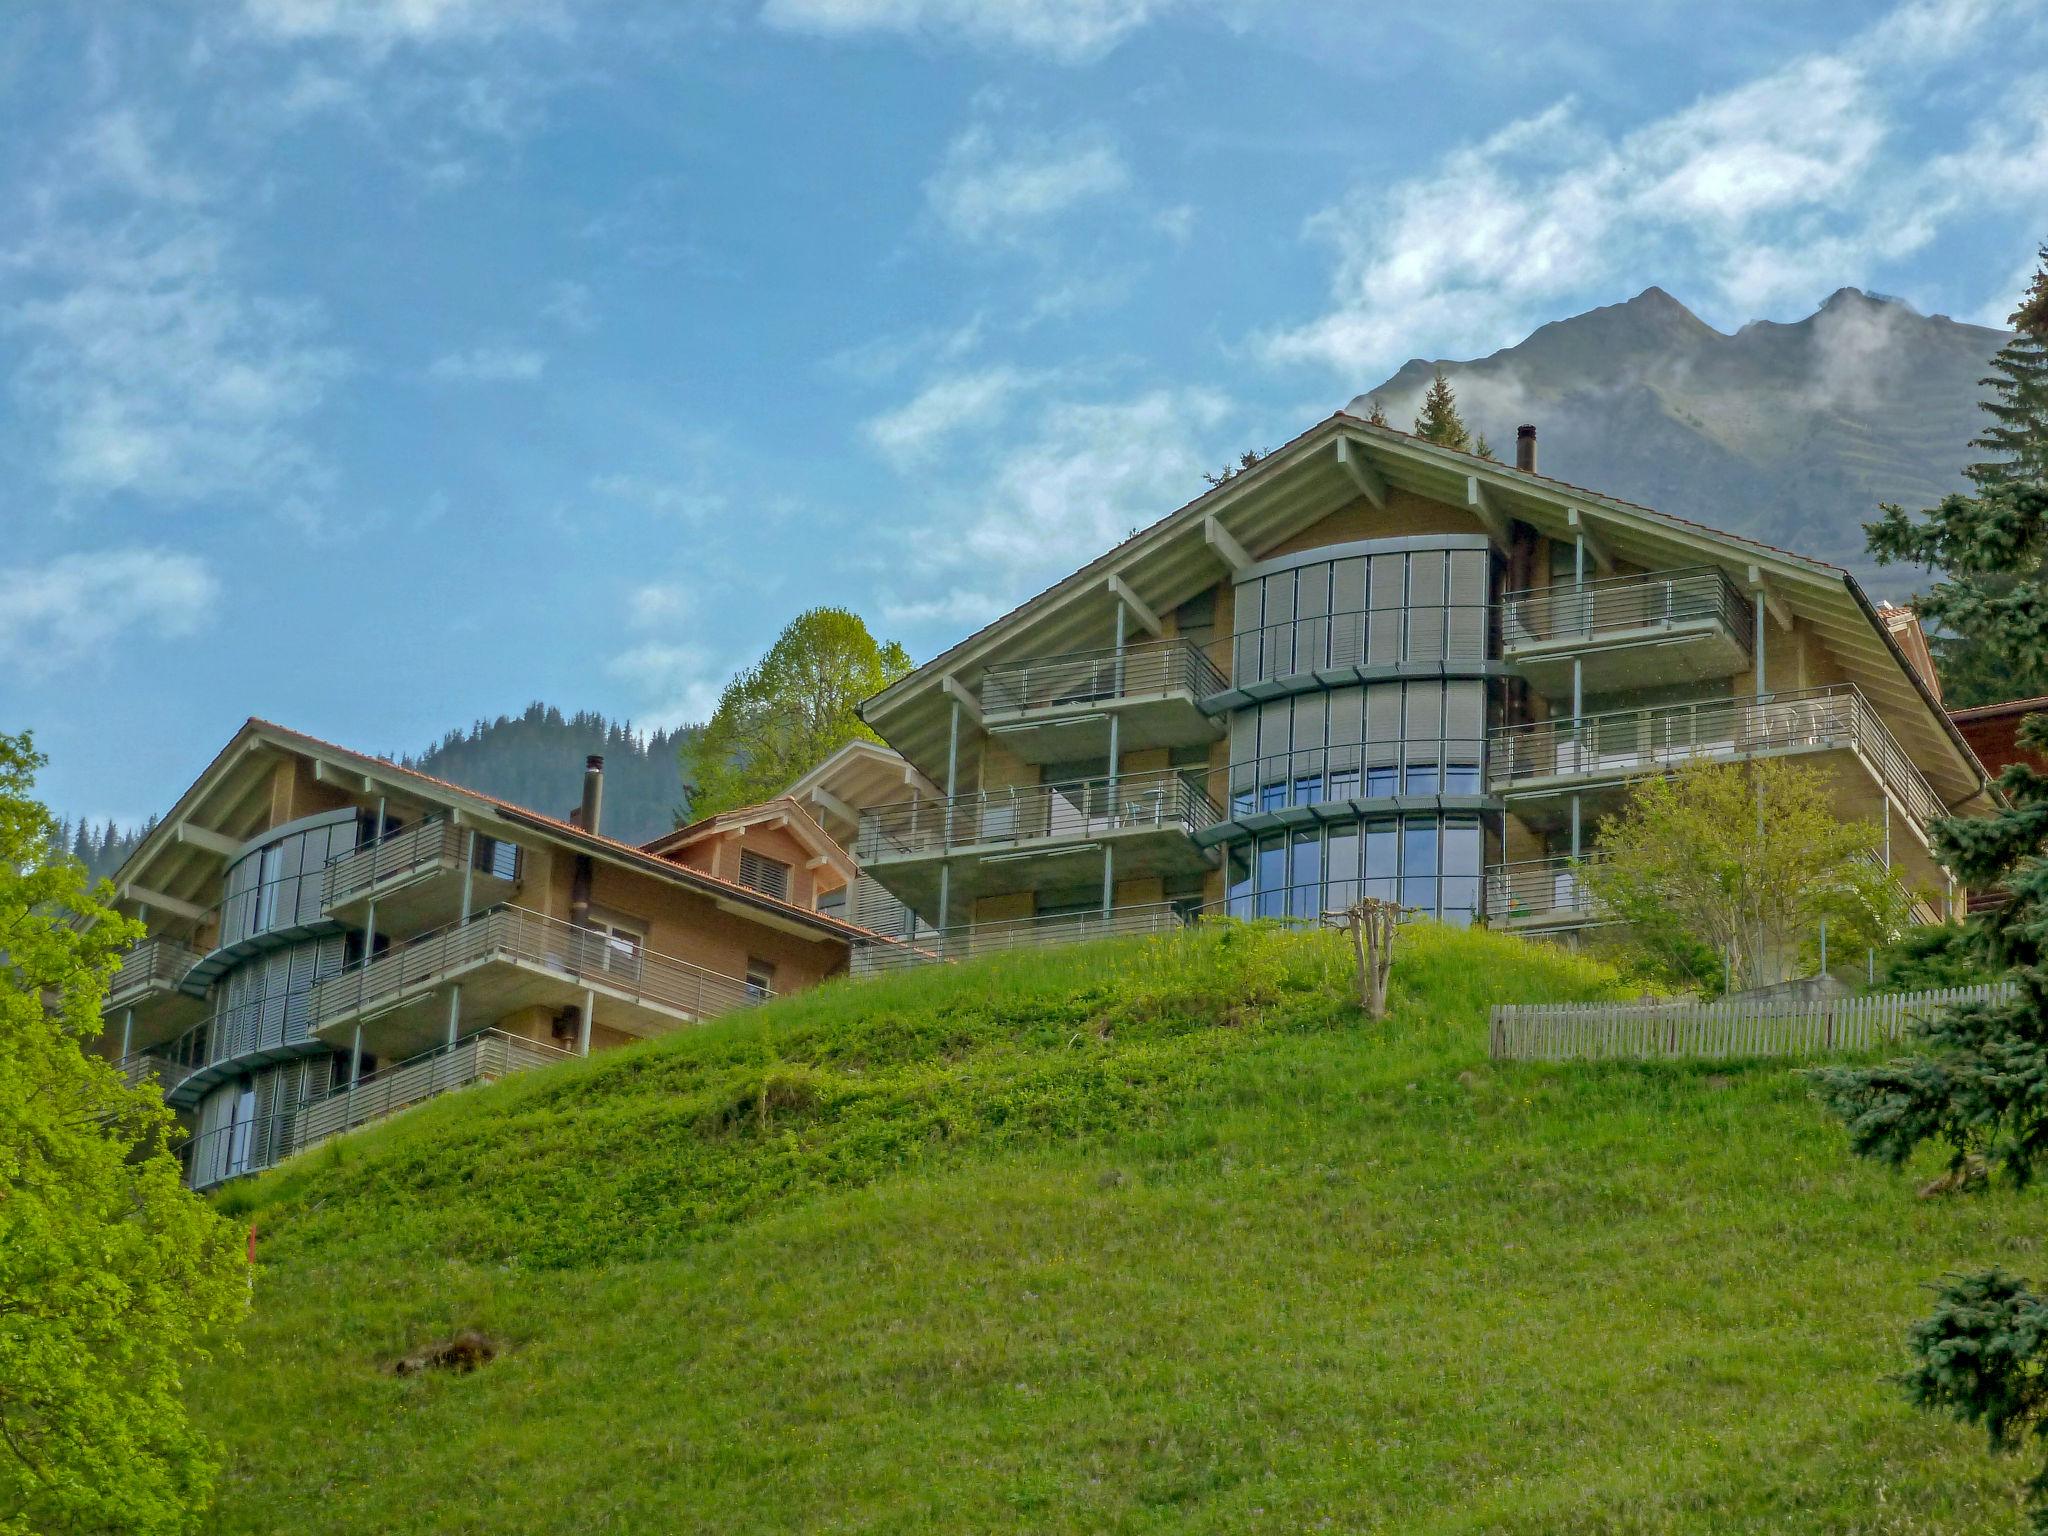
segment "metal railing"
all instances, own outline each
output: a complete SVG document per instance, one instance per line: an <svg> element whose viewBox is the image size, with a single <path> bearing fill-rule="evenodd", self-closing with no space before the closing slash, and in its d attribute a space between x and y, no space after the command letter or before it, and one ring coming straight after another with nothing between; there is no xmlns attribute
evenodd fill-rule
<svg viewBox="0 0 2048 1536"><path fill-rule="evenodd" d="M1486 868L1486 916L1492 924L1588 924L1604 920L1586 876L1586 866L1599 862L1605 856L1597 849L1590 849L1577 861L1566 855L1494 864ZM1941 921L1939 912L1892 874L1908 918L1914 923L1929 924ZM1874 853L1862 857L1872 865L1883 869L1882 859Z"/></svg>
<svg viewBox="0 0 2048 1536"><path fill-rule="evenodd" d="M1174 931L1192 920L1181 907L1166 902L1098 911L1052 914L989 923L960 925L904 942L870 942L855 946L849 970L856 977L928 964L958 961L1011 950L1058 946L1111 937L1142 936Z"/></svg>
<svg viewBox="0 0 2048 1536"><path fill-rule="evenodd" d="M903 802L864 811L857 844L861 861L944 852L954 848L1013 845L1040 840L1068 840L1136 830L1174 830L1190 836L1220 819L1216 806L1179 771L1163 770L1106 778L981 791L946 799Z"/></svg>
<svg viewBox="0 0 2048 1536"><path fill-rule="evenodd" d="M1228 770L1229 802L1233 818L1277 810L1288 806L1414 794L1477 795L1483 793L1482 739L1385 740L1360 744L1310 748L1231 763Z"/></svg>
<svg viewBox="0 0 2048 1536"><path fill-rule="evenodd" d="M991 665L980 682L982 710L990 714L1097 705L1123 698L1185 692L1196 698L1222 692L1228 686L1221 670L1199 645L1180 637L1128 645L1120 651L1110 648Z"/></svg>
<svg viewBox="0 0 2048 1536"><path fill-rule="evenodd" d="M405 877L421 870L441 866L460 867L466 834L447 820L437 818L422 821L360 844L357 848L334 858L326 867L322 887L322 906L330 907L360 895L381 884Z"/></svg>
<svg viewBox="0 0 2048 1536"><path fill-rule="evenodd" d="M1390 606L1296 618L1236 633L1232 641L1232 679L1234 686L1333 667L1390 666L1415 663L1478 664L1496 655L1490 606L1484 603L1444 604Z"/></svg>
<svg viewBox="0 0 2048 1536"><path fill-rule="evenodd" d="M197 952L185 945L166 938L154 937L142 940L123 956L108 988L107 1002L110 1007L121 999L144 991L176 989L200 958Z"/></svg>
<svg viewBox="0 0 2048 1536"><path fill-rule="evenodd" d="M488 1029L382 1069L351 1088L344 1086L299 1108L292 1150L302 1150L328 1138L471 1083L493 1080L529 1069L576 1059L574 1051Z"/></svg>
<svg viewBox="0 0 2048 1536"><path fill-rule="evenodd" d="M352 1017L391 1007L438 988L457 971L495 959L554 973L567 981L696 1019L705 1019L768 999L771 990L676 958L651 953L613 934L593 931L521 908L503 904L415 939L318 982L312 990L311 1027L317 1031Z"/></svg>
<svg viewBox="0 0 2048 1536"><path fill-rule="evenodd" d="M1850 747L1863 753L1884 786L1922 828L1946 813L1941 801L1855 686L1845 684L1798 691L1611 712L1509 727L1490 734L1487 754L1489 787L1502 792L1535 780L1620 778L1661 771L1690 760L1747 757L1782 752Z"/></svg>
<svg viewBox="0 0 2048 1536"><path fill-rule="evenodd" d="M1753 646L1754 606L1719 567L1703 566L1603 579L1578 585L1567 583L1509 593L1502 598L1503 648L1511 654L1519 646L1578 641L1591 642L1631 632L1666 630L1687 623L1717 620L1747 655Z"/></svg>
<svg viewBox="0 0 2048 1536"><path fill-rule="evenodd" d="M1582 866L1598 855L1590 854L1578 862L1567 856L1512 861L1488 866L1485 875L1485 912L1488 922L1498 926L1517 923L1585 923L1595 920L1595 903Z"/></svg>
<svg viewBox="0 0 2048 1536"><path fill-rule="evenodd" d="M119 1059L114 1065L130 1086L139 1086L146 1080L156 1080L161 1091L167 1095L196 1069L157 1052L139 1051Z"/></svg>

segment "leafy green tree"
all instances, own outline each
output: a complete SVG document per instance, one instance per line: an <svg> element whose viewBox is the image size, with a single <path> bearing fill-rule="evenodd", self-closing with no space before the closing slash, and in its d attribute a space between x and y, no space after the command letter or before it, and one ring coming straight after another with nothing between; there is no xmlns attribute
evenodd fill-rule
<svg viewBox="0 0 2048 1536"><path fill-rule="evenodd" d="M845 609L820 607L796 616L759 663L730 680L702 733L684 747L681 761L692 815L701 817L771 798L852 739L878 740L856 714L859 703L911 669L910 656L899 643L876 641L860 617Z"/></svg>
<svg viewBox="0 0 2048 1536"><path fill-rule="evenodd" d="M1942 578L1915 599L1915 608L1935 627L1931 639L1950 708L2048 694L2048 551L2041 534L2048 493L2048 247L2043 247L2041 265L2011 319L2014 335L1995 357L1982 406L1993 422L1972 445L1994 456L1967 467L1976 495L1951 494L1937 507L1913 517L1887 503L1879 521L1865 526L1870 548L1881 563L1920 564Z"/></svg>
<svg viewBox="0 0 2048 1536"><path fill-rule="evenodd" d="M1464 452L1474 451L1473 439L1458 411L1454 391L1442 370L1438 368L1413 424L1413 435L1431 443Z"/></svg>
<svg viewBox="0 0 2048 1536"><path fill-rule="evenodd" d="M1816 772L1776 758L1745 764L1693 763L1672 774L1639 781L1625 806L1600 829L1597 858L1583 866L1589 892L1602 911L1628 925L1640 945L1669 960L1674 980L1696 972L1703 955L1717 971L1725 959L1739 987L1764 986L1798 975L1814 955L1823 919L1838 953L1856 953L1890 938L1904 923L1905 895L1877 858L1883 832L1874 824L1841 820L1829 803L1824 779Z"/></svg>
<svg viewBox="0 0 2048 1536"><path fill-rule="evenodd" d="M246 1303L245 1265L235 1227L182 1187L172 1146L176 1125L155 1087L130 1088L111 1064L80 1049L101 1028L100 1007L117 958L142 929L109 909L110 889L87 890L83 867L50 847L55 821L31 794L42 761L26 733L0 736L0 1179L0 1534L171 1533L195 1529L211 1487L212 1463L180 1400L183 1369Z"/></svg>

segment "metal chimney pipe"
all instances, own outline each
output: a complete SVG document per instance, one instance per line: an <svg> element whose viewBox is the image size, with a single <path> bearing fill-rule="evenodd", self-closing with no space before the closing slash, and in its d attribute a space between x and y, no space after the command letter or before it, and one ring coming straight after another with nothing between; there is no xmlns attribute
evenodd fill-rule
<svg viewBox="0 0 2048 1536"><path fill-rule="evenodd" d="M584 830L593 834L599 833L602 807L604 758L594 753L587 758L583 782L580 816L580 825Z"/></svg>
<svg viewBox="0 0 2048 1536"><path fill-rule="evenodd" d="M1516 469L1534 474L1537 470L1537 430L1534 425L1525 423L1517 427L1516 448Z"/></svg>

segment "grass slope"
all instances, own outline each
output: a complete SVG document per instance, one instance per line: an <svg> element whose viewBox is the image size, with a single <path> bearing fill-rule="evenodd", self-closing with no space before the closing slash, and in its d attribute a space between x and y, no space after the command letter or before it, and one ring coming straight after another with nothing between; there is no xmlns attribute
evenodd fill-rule
<svg viewBox="0 0 2048 1536"><path fill-rule="evenodd" d="M1390 1020L1366 1026L1347 1002L1348 956L1333 936L1228 930L1031 955L817 991L702 1030L443 1100L227 1193L261 1228L264 1266L244 1347L193 1382L193 1401L229 1457L211 1532L1075 1531L2011 1531L2026 1466L1987 1459L1975 1435L1910 1412L1886 1382L1925 1280L1963 1261L2039 1267L2040 1199L2012 1193L1923 1205L1903 1180L1855 1163L1785 1067L1497 1066L1483 1052L1487 1002L1601 996L1614 982L1593 964L1496 936L1421 929L1404 940ZM470 1325L498 1335L508 1352L474 1376L390 1377L387 1361Z"/></svg>

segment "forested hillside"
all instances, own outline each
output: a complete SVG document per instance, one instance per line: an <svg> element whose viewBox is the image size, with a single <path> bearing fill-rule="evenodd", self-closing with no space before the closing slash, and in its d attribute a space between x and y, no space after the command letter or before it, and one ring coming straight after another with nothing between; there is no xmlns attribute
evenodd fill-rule
<svg viewBox="0 0 2048 1536"><path fill-rule="evenodd" d="M426 752L397 758L403 765L550 815L565 816L579 801L585 758L602 753L606 763L603 831L625 841L642 842L673 828L684 800L677 749L698 727L640 733L631 724L588 711L565 716L559 708L536 701L518 715L474 722L467 730L453 730Z"/></svg>

